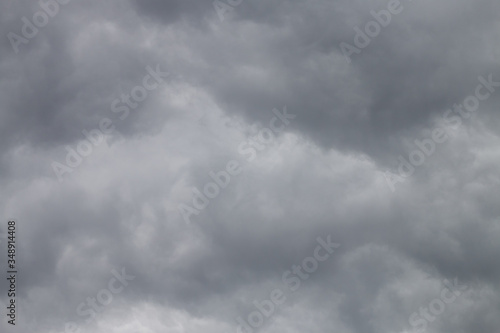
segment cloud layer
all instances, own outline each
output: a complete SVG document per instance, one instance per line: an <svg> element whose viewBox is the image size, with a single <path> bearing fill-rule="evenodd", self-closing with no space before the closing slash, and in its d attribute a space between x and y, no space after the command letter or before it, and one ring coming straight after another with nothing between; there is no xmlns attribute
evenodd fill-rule
<svg viewBox="0 0 500 333"><path fill-rule="evenodd" d="M339 44L356 45L357 35L377 13L388 8L387 1L308 0L226 1L217 10L211 1L68 1L44 1L28 3L5 1L0 5L0 30L4 38L0 46L0 210L4 220L0 232L5 232L7 219L15 216L18 224L18 322L14 329L2 318L1 331L57 333L77 327L83 332L313 332L369 333L390 332L498 332L500 307L499 222L498 196L500 149L498 109L500 94L498 1L400 1L401 11L348 61ZM410 163L411 152L420 149L414 142L429 139L436 128L443 130L448 140L435 146L410 176L402 174L400 155ZM329 236L341 246L304 279L306 258L314 256L318 237ZM251 315L278 288L286 297L258 327L251 326ZM474 112L456 108L475 93L479 83L488 95ZM123 267L134 278L116 294L109 283ZM241 170L222 186L210 175L227 171L228 162L235 161ZM31 38L26 37L26 20L34 25L45 7L48 21ZM108 289L114 299L108 304L94 309L87 299L104 297ZM152 69L170 73L153 89L140 89L155 81ZM288 270L302 285L293 292L283 276ZM204 188L213 182L219 191L211 199ZM192 207L188 224L178 205ZM285 108L292 118L272 121ZM392 191L386 176L399 177ZM16 44L10 32L28 41ZM9 300L3 292L0 304L5 309ZM460 125L450 117L461 117ZM94 133L93 141L84 133Z"/></svg>

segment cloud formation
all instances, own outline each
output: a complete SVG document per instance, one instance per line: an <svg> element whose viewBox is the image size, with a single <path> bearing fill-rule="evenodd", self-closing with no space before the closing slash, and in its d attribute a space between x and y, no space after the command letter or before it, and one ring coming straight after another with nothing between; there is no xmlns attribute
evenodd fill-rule
<svg viewBox="0 0 500 333"><path fill-rule="evenodd" d="M402 9L367 45L347 61L340 44L356 45L356 34L392 1L266 0L223 1L230 7L222 22L212 2L184 0L70 1L43 0L34 2L3 1L0 5L0 54L0 190L1 234L12 216L18 221L18 323L14 329L3 316L0 331L57 333L74 330L66 324L73 321L82 332L235 332L247 317L278 288L283 288L282 275L314 254L319 236L341 245L327 261L320 263L296 292L290 293L262 325L239 328L248 332L339 332L343 333L472 332L497 333L500 307L499 225L498 188L500 90L498 0L459 1L401 0ZM193 201L193 187L202 190L232 160L242 169L206 206L186 222L178 206ZM96 303L100 311L79 313L89 297L104 300L111 279L123 268L135 279L107 305ZM400 159L420 149L426 160L392 190L386 172L398 175ZM432 138L434 129L442 129L448 138L435 146L431 155L414 142ZM279 132L269 123L284 106L295 117ZM480 96L490 93L467 118L461 113L481 82ZM449 283L455 281L467 286L452 303L443 301L456 291ZM169 75L153 89L148 89L157 68ZM68 165L68 147L83 157L76 168ZM53 166L55 161L72 169L59 177ZM22 34L38 22L38 32L29 38ZM34 14L45 10L48 21L44 23ZM2 292L0 304L5 309L10 299ZM12 33L30 41L15 44ZM268 140L263 128L270 128L274 139ZM0 289L6 290L8 281L3 279ZM440 300L447 309L436 310Z"/></svg>

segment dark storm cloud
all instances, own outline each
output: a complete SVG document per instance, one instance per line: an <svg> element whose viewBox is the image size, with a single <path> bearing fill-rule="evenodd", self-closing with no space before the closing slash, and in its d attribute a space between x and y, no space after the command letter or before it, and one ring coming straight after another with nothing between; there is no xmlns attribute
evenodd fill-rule
<svg viewBox="0 0 500 333"><path fill-rule="evenodd" d="M498 6L495 1L482 1L478 3L454 2L435 4L428 1L401 1L403 11L390 22L359 55L354 53L351 65L346 63L339 44L345 42L354 45L355 26L363 28L371 19L370 10L378 11L388 8L385 2L359 4L343 1L328 3L320 1L297 2L291 1L274 1L272 8L268 1L240 3L235 9L234 20L219 24L215 35L203 34L204 42L194 38L191 46L199 52L199 58L212 66L195 71L197 76L204 75L207 89L211 91L227 112L242 112L251 120L264 120L267 104L286 104L304 115L295 125L322 145L365 152L376 157L393 148L395 139L403 132L412 131L421 126L427 126L433 117L439 115L470 93L479 75L493 74L496 79L500 78L495 58L476 50L490 50L494 42L492 25L497 18L492 14ZM262 22L252 15L257 10L259 18L272 14L272 20ZM166 10L170 9L171 1L160 5ZM252 29L244 24L258 24Z"/></svg>
<svg viewBox="0 0 500 333"><path fill-rule="evenodd" d="M6 36L10 32L21 33L23 15L30 19L40 8L39 3L3 2L1 11L0 112L2 216L15 216L19 221L20 303L19 332L63 332L65 323L74 321L86 332L158 332L182 330L214 332L236 332L238 321L256 310L253 302L267 299L274 288L288 288L281 275L313 253L317 237L329 235L342 247L310 276L265 323L260 331L291 332L414 332L409 317L439 297L448 279L468 285L468 290L427 325L427 332L496 332L500 305L498 257L498 151L498 93L492 93L472 118L466 119L416 172L390 192L383 171L397 163L398 154L410 153L414 139L420 139L440 123L443 113L475 92L479 75L499 81L498 1L400 1L404 9L348 63L339 46L343 42L354 45L355 27L362 27L373 18L369 11L387 9L387 1L308 0L242 1L221 21L211 1L73 1L60 7L60 12L16 53ZM81 131L97 128L102 118L110 118L125 141L102 143L59 183L50 163L66 161L66 144L75 149L85 138ZM192 187L201 188L232 159L241 163L242 171L187 225L178 211L178 204L192 202ZM111 108L113 101L142 83L148 67L158 66L173 74L123 120ZM78 306L107 286L114 270L123 268L136 277L91 323L76 313ZM256 153L256 159L250 162L238 148L273 118L273 110L285 107L295 118L281 135Z"/></svg>
<svg viewBox="0 0 500 333"><path fill-rule="evenodd" d="M202 2L194 0L189 0L185 1L179 0L169 0L165 1L157 0L144 0L146 1L133 0L132 2L138 13L156 20L165 24L174 23L179 20L184 18L189 19L193 24L195 21L202 21L204 16L207 14L212 14L213 7L211 2Z"/></svg>

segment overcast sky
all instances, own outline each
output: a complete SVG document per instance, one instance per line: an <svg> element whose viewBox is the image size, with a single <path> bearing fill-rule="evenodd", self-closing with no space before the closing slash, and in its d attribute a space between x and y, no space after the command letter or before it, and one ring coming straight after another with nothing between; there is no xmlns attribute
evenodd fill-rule
<svg viewBox="0 0 500 333"><path fill-rule="evenodd" d="M197 333L295 333L445 333L500 332L500 212L499 199L500 127L500 2L496 0L371 0L149 0L91 0L0 1L0 233L7 233L7 220L17 219L17 255L16 327L7 323L8 281L2 278L0 331L23 333ZM7 272L6 239L0 238L1 271Z"/></svg>

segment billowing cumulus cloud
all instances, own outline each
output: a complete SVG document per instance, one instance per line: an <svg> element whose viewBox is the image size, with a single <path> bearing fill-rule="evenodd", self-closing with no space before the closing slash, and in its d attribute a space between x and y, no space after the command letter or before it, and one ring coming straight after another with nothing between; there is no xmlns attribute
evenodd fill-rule
<svg viewBox="0 0 500 333"><path fill-rule="evenodd" d="M498 2L493 0L432 2L428 0L355 1L339 0L214 1L44 1L36 2L1 2L0 84L0 212L0 237L5 236L9 219L16 219L16 327L7 322L9 280L1 280L2 332L238 332L339 332L343 333L498 332L500 303L498 255L500 232L498 198L500 150L498 109L500 105L499 39ZM7 271L7 238L0 238L2 270Z"/></svg>

